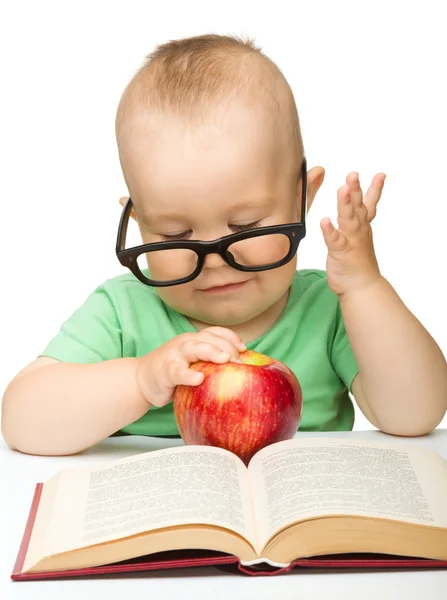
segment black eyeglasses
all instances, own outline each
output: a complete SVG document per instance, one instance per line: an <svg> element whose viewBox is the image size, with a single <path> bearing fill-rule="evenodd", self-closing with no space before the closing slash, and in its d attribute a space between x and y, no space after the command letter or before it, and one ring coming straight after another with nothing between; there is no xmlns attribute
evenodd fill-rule
<svg viewBox="0 0 447 600"><path fill-rule="evenodd" d="M201 273L207 254L219 254L228 265L240 271L256 272L278 268L288 263L295 255L299 244L306 234L305 218L306 214L307 186L307 163L304 157L301 169L302 187L301 220L295 223L268 226L251 229L228 235L212 241L188 240L165 241L141 245L125 250L125 244L129 219L132 207L132 202L130 196L123 210L119 225L116 244L116 254L121 264L129 269L142 283L156 287L162 287L178 285L191 281ZM143 271L147 271L150 277L146 276Z"/></svg>

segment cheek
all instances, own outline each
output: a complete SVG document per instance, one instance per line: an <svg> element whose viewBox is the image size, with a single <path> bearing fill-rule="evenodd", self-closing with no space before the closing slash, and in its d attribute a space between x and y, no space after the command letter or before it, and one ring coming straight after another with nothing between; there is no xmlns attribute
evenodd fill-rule
<svg viewBox="0 0 447 600"><path fill-rule="evenodd" d="M258 274L260 284L265 294L271 296L275 296L285 292L291 284L293 278L297 267L297 258L296 253L292 260L285 265L281 267L267 271L262 272Z"/></svg>
<svg viewBox="0 0 447 600"><path fill-rule="evenodd" d="M180 284L182 285L162 288L156 288L159 296L165 303L178 312L182 312L187 309L188 305L191 301L191 284Z"/></svg>

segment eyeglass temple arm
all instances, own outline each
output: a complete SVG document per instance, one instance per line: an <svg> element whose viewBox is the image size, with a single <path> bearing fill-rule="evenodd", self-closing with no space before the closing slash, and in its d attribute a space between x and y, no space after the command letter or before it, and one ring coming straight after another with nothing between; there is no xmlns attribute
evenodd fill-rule
<svg viewBox="0 0 447 600"><path fill-rule="evenodd" d="M120 221L117 235L116 248L116 253L125 249L126 235L128 223L132 207L131 197L129 197L124 208L122 212Z"/></svg>
<svg viewBox="0 0 447 600"><path fill-rule="evenodd" d="M305 156L303 159L301 170L302 186L302 192L301 215L301 221L305 226L306 219L307 197L307 161Z"/></svg>

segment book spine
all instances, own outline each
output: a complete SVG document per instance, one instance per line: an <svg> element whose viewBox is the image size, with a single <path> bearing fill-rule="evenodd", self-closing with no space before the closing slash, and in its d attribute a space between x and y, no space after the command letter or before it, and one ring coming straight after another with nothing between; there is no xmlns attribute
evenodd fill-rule
<svg viewBox="0 0 447 600"><path fill-rule="evenodd" d="M278 575L286 573L295 568L318 568L322 569L345 568L371 568L375 569L386 568L396 568L400 569L411 568L422 568L426 569L431 568L447 568L447 561L418 558L397 557L385 556L370 556L361 558L351 557L343 558L341 554L339 558L322 556L318 557L301 559L294 561L288 565L278 568L271 568L276 564L268 560L268 566L266 566L267 561L263 561L263 566L260 561L253 561L247 562L239 561L238 569L245 574L253 576L260 575Z"/></svg>
<svg viewBox="0 0 447 600"><path fill-rule="evenodd" d="M43 487L43 483L37 483L35 489L33 499L21 543L17 556L11 577L14 580L20 575L22 570L29 544L41 496Z"/></svg>
<svg viewBox="0 0 447 600"><path fill-rule="evenodd" d="M13 581L42 580L72 577L95 576L135 572L156 571L168 569L206 567L224 565L234 565L237 571L238 558L231 555L204 558L195 558L145 561L120 564L114 564L78 569L56 571L25 573L15 572L11 577Z"/></svg>

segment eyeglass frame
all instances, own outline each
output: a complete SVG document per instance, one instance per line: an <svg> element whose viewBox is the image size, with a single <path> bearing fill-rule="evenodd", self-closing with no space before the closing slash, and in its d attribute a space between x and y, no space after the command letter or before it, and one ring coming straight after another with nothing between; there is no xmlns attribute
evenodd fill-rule
<svg viewBox="0 0 447 600"><path fill-rule="evenodd" d="M116 254L119 261L124 267L128 268L139 281L152 287L168 287L189 282L195 279L202 271L207 254L218 254L230 266L240 271L255 272L269 270L280 267L290 262L297 251L299 244L306 234L307 170L307 162L304 156L301 168L302 191L301 212L301 221L292 223L260 227L230 234L212 241L192 240L178 240L155 242L132 247L127 249L125 247L129 218L133 204L130 195L121 214L116 241ZM194 251L197 256L197 265L192 274L186 277L165 282L148 279L142 272L137 262L138 256L151 252L172 249L186 249ZM254 237L264 236L270 234L284 234L289 238L290 246L288 254L282 259L271 264L258 267L240 265L233 260L231 253L227 252L228 247L235 242Z"/></svg>

